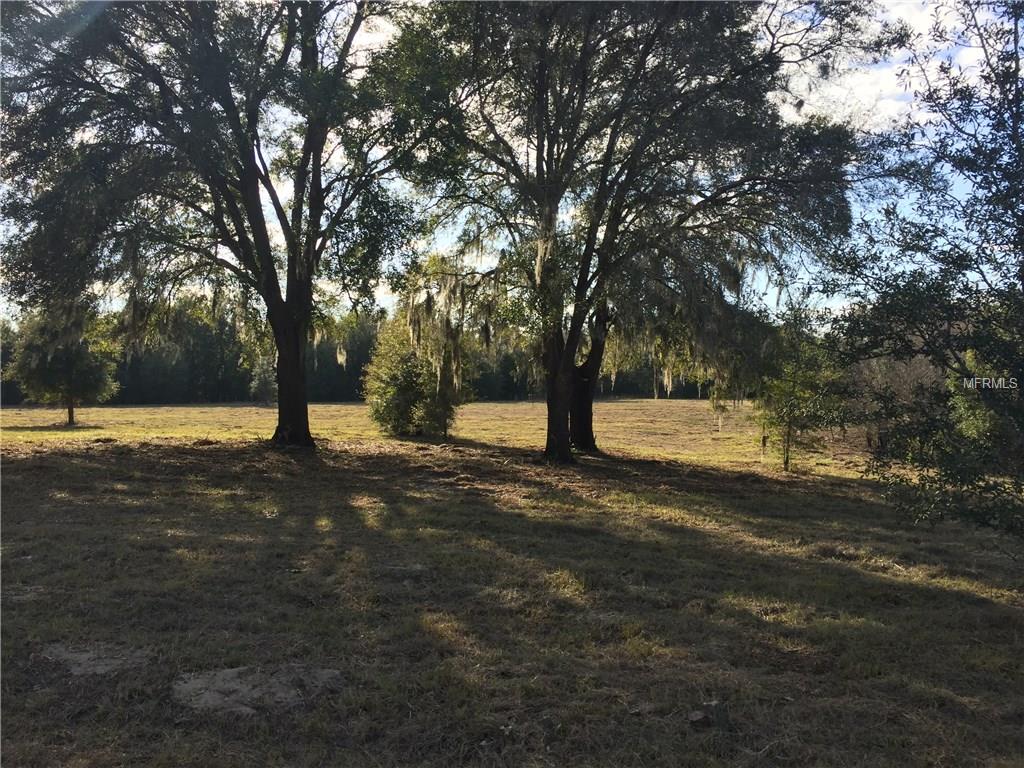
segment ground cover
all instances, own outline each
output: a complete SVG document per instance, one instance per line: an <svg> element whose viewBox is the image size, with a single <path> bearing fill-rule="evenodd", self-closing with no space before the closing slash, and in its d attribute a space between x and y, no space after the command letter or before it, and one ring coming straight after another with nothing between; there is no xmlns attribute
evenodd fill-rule
<svg viewBox="0 0 1024 768"><path fill-rule="evenodd" d="M925 530L896 515L857 473L857 446L838 442L802 456L797 474L784 475L760 460L756 426L745 411L727 415L721 434L706 402L623 401L598 404L599 438L608 452L561 468L539 462L542 405L478 403L463 410L452 441L442 445L380 439L359 405L314 405L311 421L321 450L268 450L256 438L272 433L273 410L249 407L84 409L79 430L56 429L57 411L3 411L3 758L9 765L671 766L1018 766L1024 753L1024 609L1019 566L998 554L990 537L956 525Z"/></svg>

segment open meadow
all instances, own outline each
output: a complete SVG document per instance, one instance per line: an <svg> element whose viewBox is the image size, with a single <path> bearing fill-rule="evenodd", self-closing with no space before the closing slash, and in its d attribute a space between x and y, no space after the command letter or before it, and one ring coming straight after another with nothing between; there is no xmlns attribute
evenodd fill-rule
<svg viewBox="0 0 1024 768"><path fill-rule="evenodd" d="M361 404L313 405L309 417L319 450L269 449L276 410L246 406L85 408L76 429L61 428L57 409L3 409L3 761L12 766L951 766L1024 766L1024 600L1021 565L999 553L996 539L959 525L917 526L882 503L876 486L860 477L859 446L837 442L797 454L795 473L779 472L777 457L760 462L759 431L748 407L726 414L721 433L707 402L624 400L596 404L597 438L604 452L565 467L541 462L543 403L472 404L461 409L452 438L442 444L381 438Z"/></svg>

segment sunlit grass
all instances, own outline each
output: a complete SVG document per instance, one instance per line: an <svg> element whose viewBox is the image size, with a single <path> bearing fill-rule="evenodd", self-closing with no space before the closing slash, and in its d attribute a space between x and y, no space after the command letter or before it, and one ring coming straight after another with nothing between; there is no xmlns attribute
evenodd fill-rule
<svg viewBox="0 0 1024 768"><path fill-rule="evenodd" d="M598 400L595 410L595 428L600 448L614 453L733 467L761 465L760 432L753 406L747 402L725 412L720 432L717 417L706 400L615 400ZM226 441L268 439L274 432L276 408L243 404L204 406L122 406L79 408L76 414L80 425L71 429L62 424L63 412L53 408L6 408L0 411L0 432L6 444L88 443L109 440L132 441L158 441L201 440ZM545 405L540 402L472 403L460 407L452 439L510 447L540 449L545 441ZM310 421L313 436L322 441L376 440L381 434L369 417L367 406L357 403L311 404ZM797 470L852 475L859 466L858 456L848 445L822 439L796 455L795 463ZM773 451L768 453L767 462L769 469L778 463Z"/></svg>
<svg viewBox="0 0 1024 768"><path fill-rule="evenodd" d="M5 443L69 442L86 442L104 439L127 440L243 440L268 439L273 435L276 419L276 406L224 405L189 406L111 406L78 408L76 412L78 427L70 428L62 425L63 411L51 408L6 408L0 411L0 427ZM372 437L378 434L368 416L366 408L361 404L311 405L310 418L316 434L338 440Z"/></svg>

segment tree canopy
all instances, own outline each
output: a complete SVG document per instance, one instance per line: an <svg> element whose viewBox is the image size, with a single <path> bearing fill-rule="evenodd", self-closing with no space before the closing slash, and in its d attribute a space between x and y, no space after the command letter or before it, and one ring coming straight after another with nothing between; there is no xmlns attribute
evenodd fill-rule
<svg viewBox="0 0 1024 768"><path fill-rule="evenodd" d="M605 305L625 271L645 251L656 250L661 260L687 259L697 251L763 260L778 252L844 235L850 222L844 169L855 148L848 129L820 120L785 121L777 97L785 92L788 67L814 66L826 71L833 55L859 38L860 9L852 4L812 3L781 7L744 4L439 4L432 7L421 22L432 30L436 56L462 90L458 150L433 178L451 207L473 213L471 226L501 242L501 271L519 286L541 327L548 405L548 455L563 460L569 459L569 418L577 356L590 323L596 339L611 316Z"/></svg>

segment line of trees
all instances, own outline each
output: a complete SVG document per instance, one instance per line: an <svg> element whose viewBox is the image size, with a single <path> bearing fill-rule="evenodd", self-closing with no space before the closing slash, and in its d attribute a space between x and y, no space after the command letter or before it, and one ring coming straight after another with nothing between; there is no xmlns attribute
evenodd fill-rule
<svg viewBox="0 0 1024 768"><path fill-rule="evenodd" d="M159 316L150 318L141 337L126 327L122 311L98 312L81 304L26 314L17 325L5 319L0 334L3 351L0 405L13 406L26 402L64 405L70 400L80 404L103 402L114 405L252 402L269 403L276 399L273 344L255 320L237 304L200 294L180 296L159 310ZM378 337L385 326L401 329L400 347L424 355L423 339L416 345L405 315L390 318L381 310L359 313L351 312L319 318L315 335L306 342L306 374L309 397L312 402L343 402L364 400L367 365L379 354ZM542 373L534 363L528 335L507 329L485 343L472 333L459 340L459 385L462 400L496 401L534 399L543 396ZM606 396L652 396L650 381L655 377L655 396L708 397L713 385L710 371L698 366L662 369L663 361L652 351L614 360L616 367L602 371L599 392ZM54 387L41 383L48 377L63 377L63 395L56 396ZM78 359L97 367L95 376L86 376L74 363ZM449 370L447 380L456 384Z"/></svg>
<svg viewBox="0 0 1024 768"><path fill-rule="evenodd" d="M68 403L153 404L239 402L274 402L276 395L273 343L241 308L200 294L182 297L161 308L158 317L151 317L142 336L127 329L123 312L100 313L84 304L29 313L16 325L4 323L3 404L15 406L25 399L37 403ZM312 400L345 401L361 399L363 374L376 338L379 314L350 314L322 319L316 336L307 341L306 374ZM96 369L85 376L86 364Z"/></svg>

